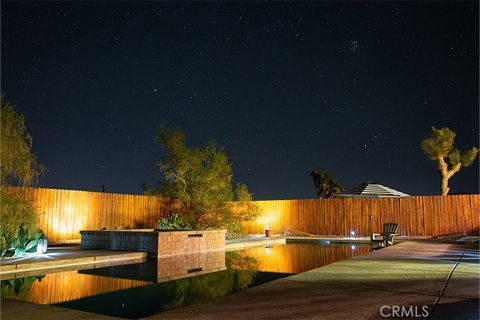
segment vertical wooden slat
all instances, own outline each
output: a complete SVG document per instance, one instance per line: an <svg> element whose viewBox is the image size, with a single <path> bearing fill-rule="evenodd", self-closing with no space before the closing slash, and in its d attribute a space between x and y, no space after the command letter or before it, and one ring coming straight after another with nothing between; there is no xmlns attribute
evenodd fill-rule
<svg viewBox="0 0 480 320"><path fill-rule="evenodd" d="M470 234L479 234L480 194L470 195L438 196L419 196L399 199L395 198L381 198L321 199L256 201L263 215L257 221L245 224L249 233L263 233L264 224L268 221L275 233L284 233L288 228L314 234L347 236L353 228L358 236L367 236L370 231L369 224L370 204L372 212L372 232L381 232L383 223L393 221L398 222L400 235L411 236L430 236L465 231ZM10 188L14 191L22 192L40 214L37 218L38 227L43 230L52 241L79 239L79 229L98 229L105 227L110 229L116 226L134 227L136 223L142 222L149 228L155 228L157 220L170 212L173 203L172 199L153 196L116 194L39 188Z"/></svg>

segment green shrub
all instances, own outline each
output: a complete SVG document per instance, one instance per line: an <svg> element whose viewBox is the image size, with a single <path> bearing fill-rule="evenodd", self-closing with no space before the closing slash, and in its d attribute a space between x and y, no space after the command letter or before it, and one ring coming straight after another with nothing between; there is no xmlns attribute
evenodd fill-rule
<svg viewBox="0 0 480 320"><path fill-rule="evenodd" d="M38 278L34 276L27 276L29 277L7 280L1 281L1 296L7 298L21 300L27 300L28 294L33 284Z"/></svg>
<svg viewBox="0 0 480 320"><path fill-rule="evenodd" d="M36 245L36 241L40 235L36 227L36 214L30 202L26 200L22 192L8 192L5 187L0 187L0 193L1 197L0 202L0 214L2 222L0 226L0 256L16 256L28 251L33 250Z"/></svg>
<svg viewBox="0 0 480 320"><path fill-rule="evenodd" d="M190 230L195 229L193 228L195 227L188 223L184 222L181 215L177 213L173 213L165 218L159 219L158 222L158 228L164 230L181 229L186 230Z"/></svg>

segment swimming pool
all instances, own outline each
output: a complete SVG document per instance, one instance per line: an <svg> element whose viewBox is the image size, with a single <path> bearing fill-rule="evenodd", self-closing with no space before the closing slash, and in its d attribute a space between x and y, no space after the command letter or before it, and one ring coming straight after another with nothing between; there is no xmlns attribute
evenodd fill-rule
<svg viewBox="0 0 480 320"><path fill-rule="evenodd" d="M16 299L41 304L47 304L117 317L132 319L136 319L183 306L211 300L270 281L306 271L331 263L367 253L371 250L370 246L352 245L329 245L298 243L268 247L257 247L231 252L216 252L200 255L178 256L156 262L148 261L141 263L92 269L64 271L12 280L5 280L1 282L2 297Z"/></svg>

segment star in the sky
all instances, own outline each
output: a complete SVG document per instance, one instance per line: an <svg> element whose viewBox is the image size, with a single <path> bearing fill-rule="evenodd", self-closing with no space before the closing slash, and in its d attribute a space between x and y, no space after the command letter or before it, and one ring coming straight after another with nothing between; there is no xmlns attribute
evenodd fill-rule
<svg viewBox="0 0 480 320"><path fill-rule="evenodd" d="M351 51L355 53L360 51L359 41L357 40L351 40L350 43L350 47Z"/></svg>

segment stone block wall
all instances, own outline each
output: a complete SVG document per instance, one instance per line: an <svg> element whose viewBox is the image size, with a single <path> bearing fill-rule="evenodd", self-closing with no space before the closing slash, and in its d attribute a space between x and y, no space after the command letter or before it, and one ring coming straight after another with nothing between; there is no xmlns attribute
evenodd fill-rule
<svg viewBox="0 0 480 320"><path fill-rule="evenodd" d="M131 230L80 230L81 238L81 249L88 249L118 250L133 251L146 251L149 258L154 258L201 252L220 250L225 250L225 236L226 230L181 231Z"/></svg>
<svg viewBox="0 0 480 320"><path fill-rule="evenodd" d="M158 234L158 256L168 256L173 255L216 250L223 250L225 247L225 230L209 230L207 231L161 231Z"/></svg>

